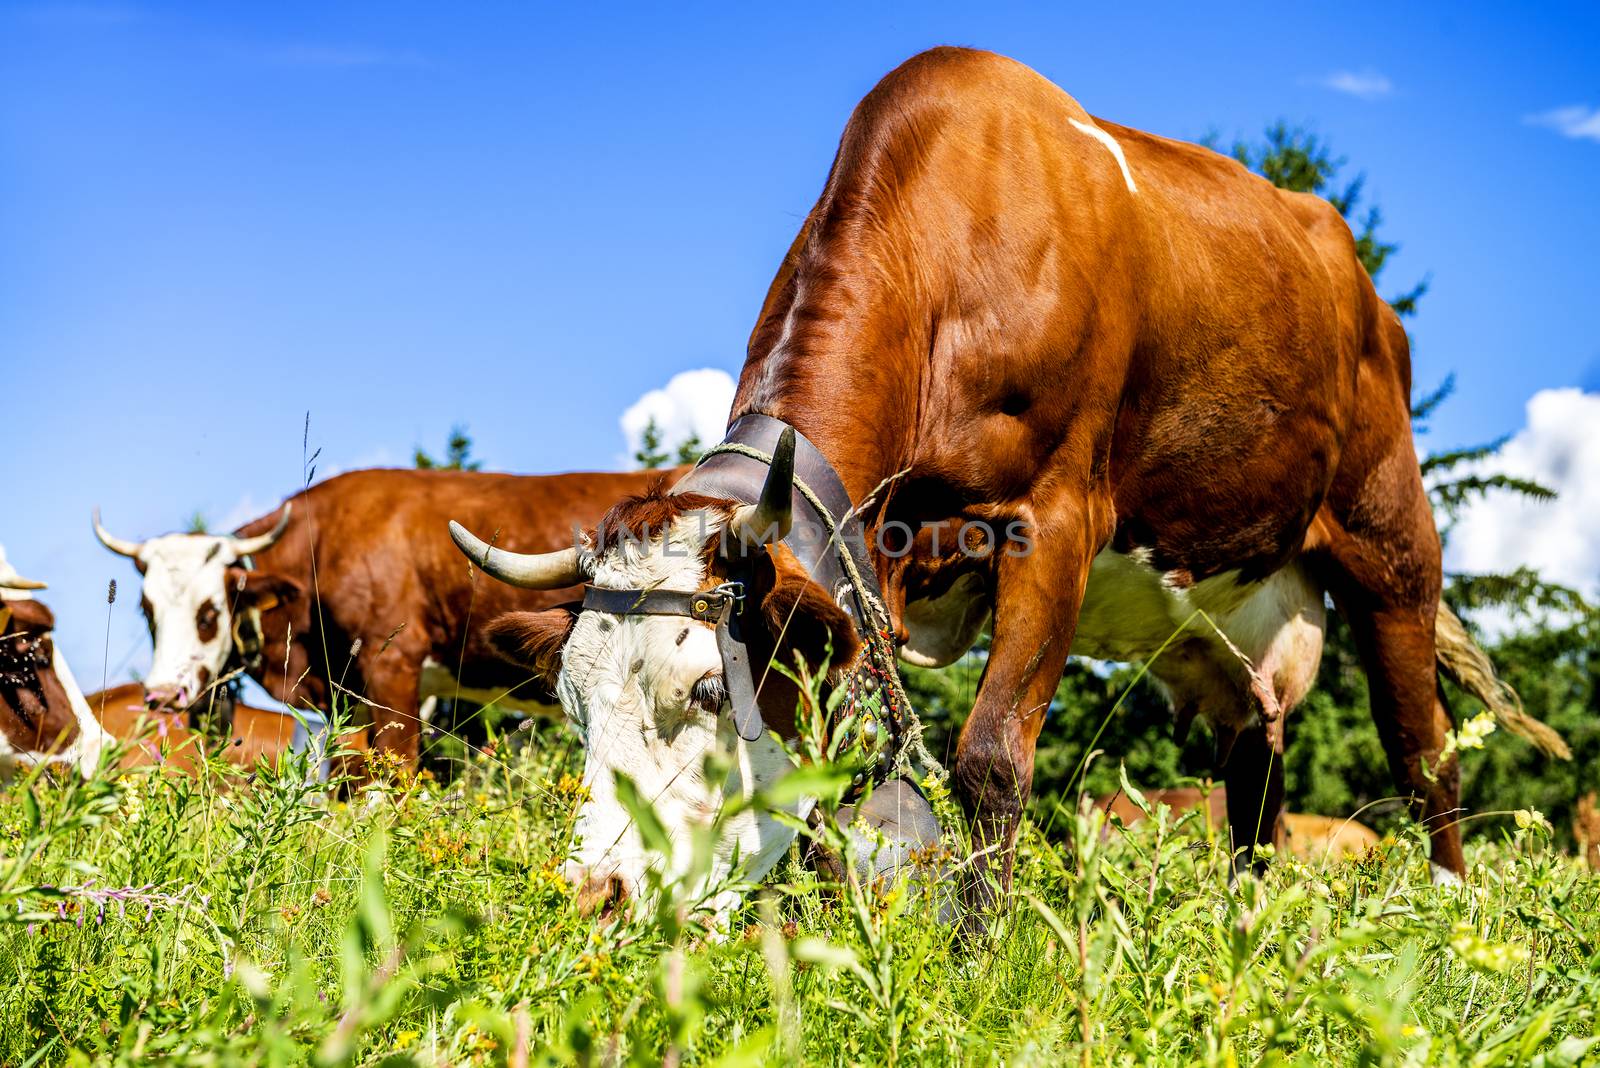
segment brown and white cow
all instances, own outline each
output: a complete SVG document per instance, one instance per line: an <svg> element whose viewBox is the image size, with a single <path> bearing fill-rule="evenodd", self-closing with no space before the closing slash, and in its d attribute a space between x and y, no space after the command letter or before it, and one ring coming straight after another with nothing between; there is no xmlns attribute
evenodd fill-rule
<svg viewBox="0 0 1600 1068"><path fill-rule="evenodd" d="M578 596L574 591L529 592L474 581L446 534L446 520L465 511L486 527L505 522L505 544L535 551L571 543L575 526L593 524L617 496L637 492L666 476L661 471L520 476L471 472L374 469L341 474L309 488L233 535L171 534L136 543L112 535L95 519L96 534L109 549L132 559L143 576L142 604L154 638L154 658L146 682L152 707L189 707L205 699L217 682L242 669L281 701L331 710L340 693L370 709L375 743L414 763L419 752L419 710L424 699L441 696L527 707L550 703L550 694L524 671L496 656L470 622L517 609L542 609Z"/></svg>
<svg viewBox="0 0 1600 1068"><path fill-rule="evenodd" d="M94 719L68 666L53 639L54 616L49 609L32 595L46 585L17 575L0 546L0 772L9 774L17 765L44 761L71 764L86 776L94 772L109 738Z"/></svg>
<svg viewBox="0 0 1600 1068"><path fill-rule="evenodd" d="M988 626L993 630L985 671L955 754L954 782L973 813L980 872L1007 886L1038 734L1069 653L1151 662L1183 722L1202 717L1218 738L1232 824L1247 846L1268 841L1282 799L1284 718L1312 684L1322 647L1326 593L1351 625L1370 680L1373 712L1396 778L1431 832L1435 870L1448 879L1462 873L1456 764L1438 759L1452 718L1441 702L1435 638L1441 583L1440 545L1410 435L1407 335L1360 265L1349 227L1324 199L1279 190L1219 153L1100 120L1030 68L991 53L941 47L905 62L867 95L849 121L821 196L786 255L756 321L730 419L759 413L794 426L830 462L873 536L894 526L913 535L910 552L874 556L903 657L916 664L948 665ZM744 744L704 700L721 668L708 625L677 618L587 611L514 616L495 627L533 665L559 669L559 697L590 736L578 878L636 885L649 858L606 784L625 770L676 832L714 812L726 789L748 790L786 769L770 737ZM500 573L530 586L588 580L601 588L710 590L729 573L716 536L758 484L731 499L653 494L621 502L605 523L652 539L606 538L557 556L505 561ZM751 627L799 623L849 653L850 622L781 543L764 548L768 574L747 595ZM789 827L775 820L738 829L752 876L783 851ZM702 780L701 757L714 744L732 745L740 770L732 784ZM984 555L951 534L962 522L1025 534ZM793 721L792 696L766 688L760 708L774 731Z"/></svg>

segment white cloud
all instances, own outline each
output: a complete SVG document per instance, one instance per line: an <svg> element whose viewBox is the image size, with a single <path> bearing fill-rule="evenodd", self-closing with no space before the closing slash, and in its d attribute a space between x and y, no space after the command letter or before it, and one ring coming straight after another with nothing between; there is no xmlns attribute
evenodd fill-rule
<svg viewBox="0 0 1600 1068"><path fill-rule="evenodd" d="M622 462L631 466L633 453L639 449L644 429L652 418L660 429L665 450L669 452L692 435L697 436L704 447L722 440L735 392L735 382L729 374L721 370L709 368L682 372L673 376L665 387L647 392L624 412L619 422L627 447Z"/></svg>
<svg viewBox="0 0 1600 1068"><path fill-rule="evenodd" d="M1365 100L1373 100L1389 95L1393 90L1393 82L1386 76L1370 68L1360 72L1344 70L1337 71L1315 80L1316 85Z"/></svg>
<svg viewBox="0 0 1600 1068"><path fill-rule="evenodd" d="M1524 120L1527 124L1549 128L1568 138L1600 141L1600 107L1591 107L1584 105L1571 105L1528 116Z"/></svg>
<svg viewBox="0 0 1600 1068"><path fill-rule="evenodd" d="M1500 473L1534 480L1558 492L1557 500L1537 503L1508 492L1492 493L1466 508L1451 534L1445 560L1447 570L1471 572L1503 572L1522 566L1534 568L1547 580L1575 588L1589 597L1600 595L1600 394L1566 388L1541 390L1526 403L1527 422L1496 455L1473 466L1477 474Z"/></svg>

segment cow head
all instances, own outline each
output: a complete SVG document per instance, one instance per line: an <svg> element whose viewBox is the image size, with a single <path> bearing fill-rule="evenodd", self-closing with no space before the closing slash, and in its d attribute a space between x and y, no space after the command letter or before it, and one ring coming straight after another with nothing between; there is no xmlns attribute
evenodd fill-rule
<svg viewBox="0 0 1600 1068"><path fill-rule="evenodd" d="M584 783L589 793L577 815L578 842L568 875L590 902L623 898L637 888L652 861L615 786L618 772L631 778L676 843L716 817L724 801L770 786L793 768L777 738L792 733L798 694L794 685L768 663L851 664L859 643L849 618L779 541L788 527L789 473L776 465L758 506L688 493L668 494L662 484L613 508L579 548L527 556L495 550L452 523L458 546L491 576L522 587L555 588L586 582L604 589L694 591L713 589L736 572L747 579L743 628L766 731L751 743L734 731L713 624L679 616L620 614L571 607L501 616L489 626L489 637L503 655L555 680L555 692L586 745ZM722 882L739 858L751 879L767 872L793 839L793 831L767 812L748 809L729 819L712 859L711 883ZM717 752L729 758L727 775L708 779L708 757ZM813 803L802 799L789 810L802 817ZM674 867L683 867L687 848L674 848ZM719 911L735 903L731 896L713 903Z"/></svg>
<svg viewBox="0 0 1600 1068"><path fill-rule="evenodd" d="M66 663L53 642L53 613L32 597L32 591L44 588L42 583L21 578L10 567L0 549L0 768L7 769L17 764L56 761L75 765L84 775L92 774L109 739L93 716Z"/></svg>
<svg viewBox="0 0 1600 1068"><path fill-rule="evenodd" d="M154 655L146 683L147 701L152 708L186 707L206 696L209 687L225 674L236 651L237 622L253 610L263 610L299 596L301 584L285 577L246 569L245 558L275 545L288 526L291 508L286 503L273 530L253 537L200 534L171 534L136 543L115 537L102 528L97 511L94 516L95 534L109 550L132 559L143 576L141 601L154 641Z"/></svg>

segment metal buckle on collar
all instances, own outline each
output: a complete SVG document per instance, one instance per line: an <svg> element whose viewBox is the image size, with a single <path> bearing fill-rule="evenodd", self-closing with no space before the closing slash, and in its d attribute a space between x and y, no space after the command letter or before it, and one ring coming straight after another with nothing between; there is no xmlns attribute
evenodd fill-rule
<svg viewBox="0 0 1600 1068"><path fill-rule="evenodd" d="M745 598L743 582L732 581L720 585L712 589L691 595L689 599L689 616L699 621L716 623L723 619L730 608L734 614L742 610Z"/></svg>
<svg viewBox="0 0 1600 1068"><path fill-rule="evenodd" d="M745 584L741 581L729 581L719 585L709 592L723 595L731 599L735 612L743 610L745 598Z"/></svg>

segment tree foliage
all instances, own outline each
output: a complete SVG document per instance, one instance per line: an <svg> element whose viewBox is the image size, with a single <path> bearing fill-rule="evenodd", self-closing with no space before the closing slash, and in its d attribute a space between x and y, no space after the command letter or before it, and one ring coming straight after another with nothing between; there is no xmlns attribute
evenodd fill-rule
<svg viewBox="0 0 1600 1068"><path fill-rule="evenodd" d="M691 432L688 438L678 444L675 450L675 460L677 464L682 465L692 464L698 461L705 449L697 433Z"/></svg>
<svg viewBox="0 0 1600 1068"><path fill-rule="evenodd" d="M663 449L663 433L656 419L651 415L642 431L639 448L634 452L634 459L641 469L653 470L665 466L671 455Z"/></svg>
<svg viewBox="0 0 1600 1068"><path fill-rule="evenodd" d="M641 469L659 469L670 464L684 465L695 463L703 453L705 447L697 434L691 432L687 438L672 447L666 446L664 432L655 418L651 415L641 433L639 447L634 454L634 459Z"/></svg>
<svg viewBox="0 0 1600 1068"><path fill-rule="evenodd" d="M446 443L445 455L442 460L436 459L419 446L414 449L414 466L418 469L433 470L479 471L482 464L471 457L473 442L464 425L453 425Z"/></svg>

